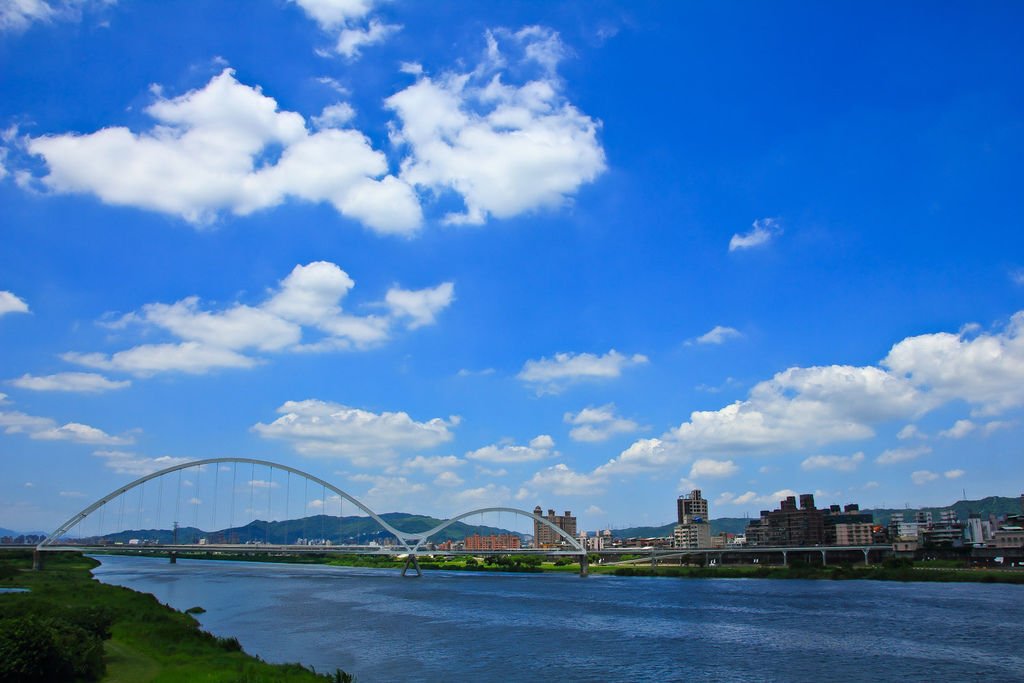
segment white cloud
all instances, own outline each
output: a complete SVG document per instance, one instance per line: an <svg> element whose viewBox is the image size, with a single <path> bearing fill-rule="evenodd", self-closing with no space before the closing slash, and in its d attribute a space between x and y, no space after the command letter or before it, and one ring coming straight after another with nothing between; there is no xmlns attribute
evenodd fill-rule
<svg viewBox="0 0 1024 683"><path fill-rule="evenodd" d="M0 32L20 32L26 30L35 22L46 23L57 21L79 21L85 9L100 8L112 4L117 0L0 0Z"/></svg>
<svg viewBox="0 0 1024 683"><path fill-rule="evenodd" d="M79 423L70 422L58 427L56 426L29 433L30 438L39 440L58 441L68 441L85 444L104 445L116 445L129 444L133 442L132 437L119 437L110 435L100 429Z"/></svg>
<svg viewBox="0 0 1024 683"><path fill-rule="evenodd" d="M353 107L348 102L339 102L325 107L322 111L320 115L312 118L313 124L319 129L338 127L342 126L350 122L354 118L356 113Z"/></svg>
<svg viewBox="0 0 1024 683"><path fill-rule="evenodd" d="M183 372L191 374L203 374L217 368L250 368L257 364L256 360L230 350L208 347L196 342L186 342L178 344L147 344L111 354L70 352L60 355L65 361L84 366L104 370L125 372L142 377L150 376L160 372Z"/></svg>
<svg viewBox="0 0 1024 683"><path fill-rule="evenodd" d="M923 455L930 453L932 449L927 446L920 446L909 448L894 448L885 450L875 461L877 464L888 465L913 460Z"/></svg>
<svg viewBox="0 0 1024 683"><path fill-rule="evenodd" d="M461 486L465 481L454 472L448 471L439 473L434 480L435 485L446 487L454 487Z"/></svg>
<svg viewBox="0 0 1024 683"><path fill-rule="evenodd" d="M734 234L730 240L729 247L730 252L738 250L753 248L765 245L783 232L777 220L773 218L756 219L752 225L751 231L744 234Z"/></svg>
<svg viewBox="0 0 1024 683"><path fill-rule="evenodd" d="M744 335L734 328L725 326L718 325L694 340L698 344L707 345L705 344L719 345L724 343L730 339L740 338Z"/></svg>
<svg viewBox="0 0 1024 683"><path fill-rule="evenodd" d="M354 280L336 264L321 261L296 266L260 304L253 306L237 303L220 310L205 310L195 295L171 304L152 303L107 325L119 330L135 325L163 331L180 339L180 343L145 344L109 355L98 353L67 353L62 357L70 362L101 369L121 371L143 376L171 370L199 374L218 368L249 368L261 362L242 351L285 352L308 352L367 348L388 340L396 320L411 319L410 328L433 324L436 314L452 301L453 284L447 283L424 290L402 290L396 287L388 292L390 316L357 316L342 312L341 301L355 285ZM398 303L390 303L393 296L398 296ZM313 336L315 340L304 342L306 336Z"/></svg>
<svg viewBox="0 0 1024 683"><path fill-rule="evenodd" d="M257 423L252 429L263 438L280 439L290 442L296 451L305 455L342 457L361 467L392 463L397 452L430 448L451 440L453 436L450 429L458 423L458 418L443 419L434 418L425 422L417 422L404 412L389 412L377 413L319 400L287 401L277 410L282 416L270 424Z"/></svg>
<svg viewBox="0 0 1024 683"><path fill-rule="evenodd" d="M905 377L916 385L927 387L932 395L946 401L960 399L974 405L978 414L995 414L1024 404L1024 310L1012 316L1006 328L1000 332L984 333L971 338L965 330L958 334L944 333L926 334L908 338L894 345L882 363L894 374Z"/></svg>
<svg viewBox="0 0 1024 683"><path fill-rule="evenodd" d="M487 33L488 47L484 62L470 73L447 73L434 80L422 73L422 67L406 70L417 74L417 82L385 100L400 120L392 132L393 142L407 147L409 154L402 162L401 180L432 192L451 191L461 196L466 211L447 215L446 223L482 225L488 217L507 218L542 208L562 206L581 185L592 181L605 170L604 152L597 138L598 123L569 103L561 92L561 83L552 71L563 51L557 33L545 28L532 27L513 33L502 30ZM521 85L505 84L507 59L499 48L498 40L517 53L516 72L539 67L540 74Z"/></svg>
<svg viewBox="0 0 1024 683"><path fill-rule="evenodd" d="M849 456L825 455L817 455L809 457L802 461L801 465L802 469L809 471L823 469L830 469L842 472L850 472L855 471L860 463L864 461L865 457L862 451Z"/></svg>
<svg viewBox="0 0 1024 683"><path fill-rule="evenodd" d="M911 475L911 479L915 485L923 485L939 478L939 475L933 472L926 470L919 470L913 472Z"/></svg>
<svg viewBox="0 0 1024 683"><path fill-rule="evenodd" d="M290 0L298 5L325 30L333 29L353 21L357 21L367 17L377 4L379 0Z"/></svg>
<svg viewBox="0 0 1024 683"><path fill-rule="evenodd" d="M416 457L404 461L401 466L403 471L416 470L434 474L439 474L456 467L464 465L465 461L453 455L443 456L427 456L417 455Z"/></svg>
<svg viewBox="0 0 1024 683"><path fill-rule="evenodd" d="M251 479L244 483L240 488L267 489L274 489L279 488L279 484L276 482L258 479Z"/></svg>
<svg viewBox="0 0 1024 683"><path fill-rule="evenodd" d="M961 469L955 469L944 472L943 476L948 479L956 479L962 477L965 473L965 471Z"/></svg>
<svg viewBox="0 0 1024 683"><path fill-rule="evenodd" d="M449 306L454 299L454 285L449 281L432 288L427 288L420 290L406 290L396 287L391 288L386 295L385 300L393 315L397 318L409 318L408 328L413 329L426 325L434 324L437 313Z"/></svg>
<svg viewBox="0 0 1024 683"><path fill-rule="evenodd" d="M1018 268L1011 271L1009 275L1012 282L1017 285L1024 285L1024 268Z"/></svg>
<svg viewBox="0 0 1024 683"><path fill-rule="evenodd" d="M692 464L688 477L692 480L696 480L704 478L718 478L729 477L739 472L739 467L731 460L720 461L711 459L698 459Z"/></svg>
<svg viewBox="0 0 1024 683"><path fill-rule="evenodd" d="M103 459L106 467L119 474L126 474L139 477L164 469L189 462L189 458L165 456L150 458L129 452L110 450L94 451L95 456Z"/></svg>
<svg viewBox="0 0 1024 683"><path fill-rule="evenodd" d="M595 473L606 475L632 474L657 470L683 462L687 459L673 448L673 444L668 444L660 439L652 438L637 440L615 458L595 469Z"/></svg>
<svg viewBox="0 0 1024 683"><path fill-rule="evenodd" d="M552 492L558 495L581 495L596 494L601 492L605 480L602 476L593 473L589 474L576 472L564 464L560 463L537 472L526 485Z"/></svg>
<svg viewBox="0 0 1024 683"><path fill-rule="evenodd" d="M507 487L491 483L481 487L472 488L451 494L450 501L455 505L459 512L482 507L500 506L510 501L512 497L511 490Z"/></svg>
<svg viewBox="0 0 1024 683"><path fill-rule="evenodd" d="M23 434L34 440L65 441L87 444L125 444L133 442L130 437L119 437L110 435L100 429L76 422L69 422L59 427L53 418L33 416L17 411L0 411L0 428L6 434ZM6 403L5 396L0 393L0 403Z"/></svg>
<svg viewBox="0 0 1024 683"><path fill-rule="evenodd" d="M796 492L790 489L783 489L767 495L761 495L753 491L748 491L742 494L737 495L730 492L724 492L719 495L715 502L716 505L743 505L758 504L768 506L777 506L779 502L790 496L797 496Z"/></svg>
<svg viewBox="0 0 1024 683"><path fill-rule="evenodd" d="M0 291L0 316L12 313L29 313L29 308L26 302L9 291Z"/></svg>
<svg viewBox="0 0 1024 683"><path fill-rule="evenodd" d="M549 435L539 435L530 441L528 446L523 446L511 444L497 445L489 445L466 453L465 457L470 460L492 463L517 463L537 461L552 457L555 453L553 449L554 443Z"/></svg>
<svg viewBox="0 0 1024 683"><path fill-rule="evenodd" d="M988 436L998 430L1007 429L1016 425L1016 421L1010 421L994 420L985 424L982 428L983 435Z"/></svg>
<svg viewBox="0 0 1024 683"><path fill-rule="evenodd" d="M599 442L604 441L616 435L634 432L639 429L639 425L634 421L615 415L615 405L610 403L602 406L585 408L575 414L568 412L564 414L563 419L566 423L575 425L570 431L570 438L575 441L588 442Z"/></svg>
<svg viewBox="0 0 1024 683"><path fill-rule="evenodd" d="M972 420L962 419L956 421L953 426L948 429L939 432L939 436L954 439L960 439L966 436L972 432L978 427Z"/></svg>
<svg viewBox="0 0 1024 683"><path fill-rule="evenodd" d="M35 376L26 374L19 378L10 380L10 384L23 389L38 391L50 391L95 393L126 388L132 383L128 380L120 381L114 381L96 373L68 372L42 376Z"/></svg>
<svg viewBox="0 0 1024 683"><path fill-rule="evenodd" d="M896 434L898 440L905 440L913 438L923 439L928 436L921 432L917 426L913 424L907 424Z"/></svg>
<svg viewBox="0 0 1024 683"><path fill-rule="evenodd" d="M422 223L419 202L409 184L387 173L387 159L359 131L327 127L311 134L299 113L278 110L277 101L255 88L239 83L228 68L203 87L171 100L160 97L145 110L158 123L150 131L135 133L123 127L111 127L89 134L49 135L27 139L28 152L43 157L49 170L41 182L54 193L91 193L105 203L146 209L174 215L200 226L212 221L225 210L240 216L281 204L289 198L329 203L341 214L361 222L379 233L410 234ZM262 157L275 144L283 148L276 163L263 162Z"/></svg>
<svg viewBox="0 0 1024 683"><path fill-rule="evenodd" d="M373 18L366 27L341 29L334 49L337 53L351 59L359 56L362 48L383 42L390 36L404 28L400 25L383 23Z"/></svg>
<svg viewBox="0 0 1024 683"><path fill-rule="evenodd" d="M86 497L86 494L78 491L60 491L58 495L61 497L74 498L81 498Z"/></svg>
<svg viewBox="0 0 1024 683"><path fill-rule="evenodd" d="M552 359L527 360L517 377L522 381L536 386L539 393L557 393L567 384L581 380L596 379L611 379L619 377L624 368L649 362L647 357L640 354L626 356L613 349L601 356L589 353L557 353Z"/></svg>

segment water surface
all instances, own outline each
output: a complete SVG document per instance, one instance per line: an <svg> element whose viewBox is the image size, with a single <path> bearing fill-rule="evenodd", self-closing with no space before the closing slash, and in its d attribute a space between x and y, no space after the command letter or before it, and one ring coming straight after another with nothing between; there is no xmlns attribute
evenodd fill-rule
<svg viewBox="0 0 1024 683"><path fill-rule="evenodd" d="M363 683L374 681L662 681L700 680L739 681L1024 680L1024 653L1018 641L1024 618L1024 586L1009 585L734 579L693 579L460 572L427 572L422 579L401 578L398 571L302 565L186 560L104 556L94 573L101 581L147 592L179 610L201 605L208 612L197 616L204 628L220 636L237 636L246 651L272 662L300 662L326 673L342 667Z"/></svg>

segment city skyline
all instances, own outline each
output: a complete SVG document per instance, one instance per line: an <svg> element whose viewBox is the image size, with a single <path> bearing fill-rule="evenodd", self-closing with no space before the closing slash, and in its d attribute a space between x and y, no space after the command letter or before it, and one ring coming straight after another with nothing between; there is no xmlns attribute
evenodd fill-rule
<svg viewBox="0 0 1024 683"><path fill-rule="evenodd" d="M1024 13L1017 5L970 7L655 5L545 3L540 5L303 0L211 4L0 0L0 193L4 242L0 261L0 527L48 531L89 502L145 473L184 461L218 457L262 458L298 467L334 483L376 510L445 516L490 504L574 511L582 530L665 524L679 495L700 488L716 517L752 516L797 493L868 508L948 505L962 497L1017 496L1024 399L1024 243L1019 227L1024 49L1014 35Z"/></svg>

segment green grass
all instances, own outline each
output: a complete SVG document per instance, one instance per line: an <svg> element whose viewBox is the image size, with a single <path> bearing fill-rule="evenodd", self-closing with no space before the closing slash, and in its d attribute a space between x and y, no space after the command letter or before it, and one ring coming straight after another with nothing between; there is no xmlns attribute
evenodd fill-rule
<svg viewBox="0 0 1024 683"><path fill-rule="evenodd" d="M244 653L234 638L218 638L202 630L192 616L162 605L151 595L101 583L92 578L89 571L99 563L76 553L48 553L44 555L45 569L39 572L31 571L31 553L23 551L0 551L0 587L26 587L32 592L0 595L0 610L6 617L15 614L52 614L59 611L79 612L87 608L101 608L112 613L111 638L104 643L107 672L104 681L132 683L175 683L180 681L222 683L297 683L333 680L333 677L319 676L298 664L272 665Z"/></svg>

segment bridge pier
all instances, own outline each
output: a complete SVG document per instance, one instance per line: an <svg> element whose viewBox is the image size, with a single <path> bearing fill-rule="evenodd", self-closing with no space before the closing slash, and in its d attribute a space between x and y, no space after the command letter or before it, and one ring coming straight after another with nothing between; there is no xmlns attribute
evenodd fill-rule
<svg viewBox="0 0 1024 683"><path fill-rule="evenodd" d="M821 551L822 561L822 567L827 566L826 554L826 550L822 549Z"/></svg>
<svg viewBox="0 0 1024 683"><path fill-rule="evenodd" d="M43 568L43 560L41 551L37 548L33 550L33 560L32 569L35 571L41 571Z"/></svg>
<svg viewBox="0 0 1024 683"><path fill-rule="evenodd" d="M783 550L782 552L783 560L783 564L784 566L788 566L788 556L787 551Z"/></svg>
<svg viewBox="0 0 1024 683"><path fill-rule="evenodd" d="M586 553L580 556L580 577L587 577L589 574L589 559Z"/></svg>
<svg viewBox="0 0 1024 683"><path fill-rule="evenodd" d="M176 564L177 556L175 551L171 551L169 554L169 563L172 564Z"/></svg>
<svg viewBox="0 0 1024 683"><path fill-rule="evenodd" d="M414 578L422 577L422 573L418 564L418 561L415 554L411 554L406 558L406 563L402 571L402 576L406 577L411 564L416 573L413 575L408 575Z"/></svg>
<svg viewBox="0 0 1024 683"><path fill-rule="evenodd" d="M869 566L869 550L867 549L863 549L864 558L864 562L865 566Z"/></svg>

